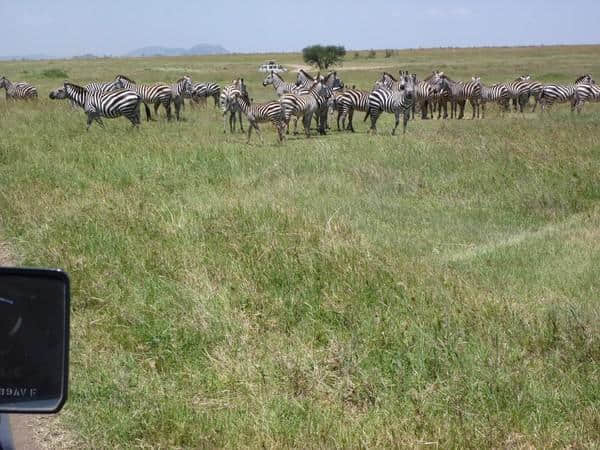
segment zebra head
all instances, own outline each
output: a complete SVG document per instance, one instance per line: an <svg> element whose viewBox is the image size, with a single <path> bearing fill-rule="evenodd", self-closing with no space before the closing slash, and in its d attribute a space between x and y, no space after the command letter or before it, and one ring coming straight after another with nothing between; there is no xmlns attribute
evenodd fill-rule
<svg viewBox="0 0 600 450"><path fill-rule="evenodd" d="M3 76L1 77L0 78L0 88L8 88L8 80Z"/></svg>
<svg viewBox="0 0 600 450"><path fill-rule="evenodd" d="M576 79L574 84L595 84L595 81L593 80L592 75L588 73L581 76Z"/></svg>
<svg viewBox="0 0 600 450"><path fill-rule="evenodd" d="M135 81L123 75L117 75L114 80L120 82L123 87L124 88L131 89L132 85L135 85Z"/></svg>
<svg viewBox="0 0 600 450"><path fill-rule="evenodd" d="M50 92L49 97L51 99L57 100L67 98L67 94L64 86L59 88L58 88Z"/></svg>
<svg viewBox="0 0 600 450"><path fill-rule="evenodd" d="M312 77L312 76L302 69L300 69L298 73L296 82L296 86L309 85L315 82L315 78Z"/></svg>
<svg viewBox="0 0 600 450"><path fill-rule="evenodd" d="M262 83L264 87L268 86L269 84L273 84L275 75L273 71L270 71L270 72L265 78Z"/></svg>
<svg viewBox="0 0 600 450"><path fill-rule="evenodd" d="M531 79L531 75L529 74L525 75L522 75L516 78L514 81L529 81Z"/></svg>
<svg viewBox="0 0 600 450"><path fill-rule="evenodd" d="M481 79L482 78L478 77L473 76L472 78L472 82L473 82L480 85L481 83Z"/></svg>
<svg viewBox="0 0 600 450"><path fill-rule="evenodd" d="M191 77L186 75L177 81L177 84L181 86L181 91L182 91L184 95L189 96L191 97L193 93L193 84L191 78Z"/></svg>

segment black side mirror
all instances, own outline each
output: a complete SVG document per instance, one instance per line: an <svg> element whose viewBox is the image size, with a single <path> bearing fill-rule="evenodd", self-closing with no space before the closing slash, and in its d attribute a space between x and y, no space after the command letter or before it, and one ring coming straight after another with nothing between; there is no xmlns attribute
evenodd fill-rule
<svg viewBox="0 0 600 450"><path fill-rule="evenodd" d="M65 272L58 270L7 268L0 268L0 413L56 413L62 408L67 398L68 377L70 288L69 279Z"/></svg>

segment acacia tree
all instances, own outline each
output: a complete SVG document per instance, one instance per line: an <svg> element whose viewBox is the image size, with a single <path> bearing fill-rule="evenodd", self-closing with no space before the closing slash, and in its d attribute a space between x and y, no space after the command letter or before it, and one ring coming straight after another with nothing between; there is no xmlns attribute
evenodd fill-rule
<svg viewBox="0 0 600 450"><path fill-rule="evenodd" d="M305 47L302 51L304 61L309 64L316 66L321 70L326 69L330 66L341 64L346 53L345 47L330 45L328 46L316 45Z"/></svg>

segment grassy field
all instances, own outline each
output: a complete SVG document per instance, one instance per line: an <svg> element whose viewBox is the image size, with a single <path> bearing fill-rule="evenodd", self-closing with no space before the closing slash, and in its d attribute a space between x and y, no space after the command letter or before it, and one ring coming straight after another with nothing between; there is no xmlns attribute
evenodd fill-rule
<svg viewBox="0 0 600 450"><path fill-rule="evenodd" d="M368 136L360 113L355 116L356 134L332 132L323 137L292 137L279 146L272 126L263 126L265 142L245 145L245 135L224 133L218 110L186 107L184 121L167 123L164 116L133 131L125 119L106 121L106 130L94 126L86 133L83 112L47 98L49 90L62 84L63 71L71 81L109 80L121 72L138 81L174 81L185 72L194 79L224 82L243 75L254 100L274 98L273 87L263 87L257 65L272 57L284 64L303 64L298 54L104 60L0 63L0 75L37 84L41 98L36 104L8 104L0 98L0 238L22 265L60 267L70 274L73 288L70 398L56 426L69 432L78 448L320 447L553 447L598 448L600 437L600 106L588 104L580 116L572 116L566 105L557 105L549 116L511 114L502 119L494 108L482 121L410 121L406 136L390 136L392 116L381 118L378 136ZM600 78L600 46L403 51L390 58L354 58L351 51L338 73L346 83L369 89L382 70L417 72L421 77L437 68L460 80L478 74L489 84L529 72L538 80L567 82L588 71Z"/></svg>

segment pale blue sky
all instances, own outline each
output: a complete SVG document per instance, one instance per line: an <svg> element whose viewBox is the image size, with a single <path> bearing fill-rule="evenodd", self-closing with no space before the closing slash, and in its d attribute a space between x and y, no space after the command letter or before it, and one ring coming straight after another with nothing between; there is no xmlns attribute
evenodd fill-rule
<svg viewBox="0 0 600 450"><path fill-rule="evenodd" d="M231 51L242 52L297 51L305 46L316 43L344 45L348 49L507 45L570 44L600 43L600 0L579 0L576 7L571 2L547 0L509 0L493 2L467 0L412 2L383 0L367 1L346 0L342 2L322 0L307 0L291 2L272 0L225 1L107 0L0 0L0 29L1 55L47 54L53 56L69 56L87 53L121 55L140 47L155 45L187 48L199 43L219 44Z"/></svg>

